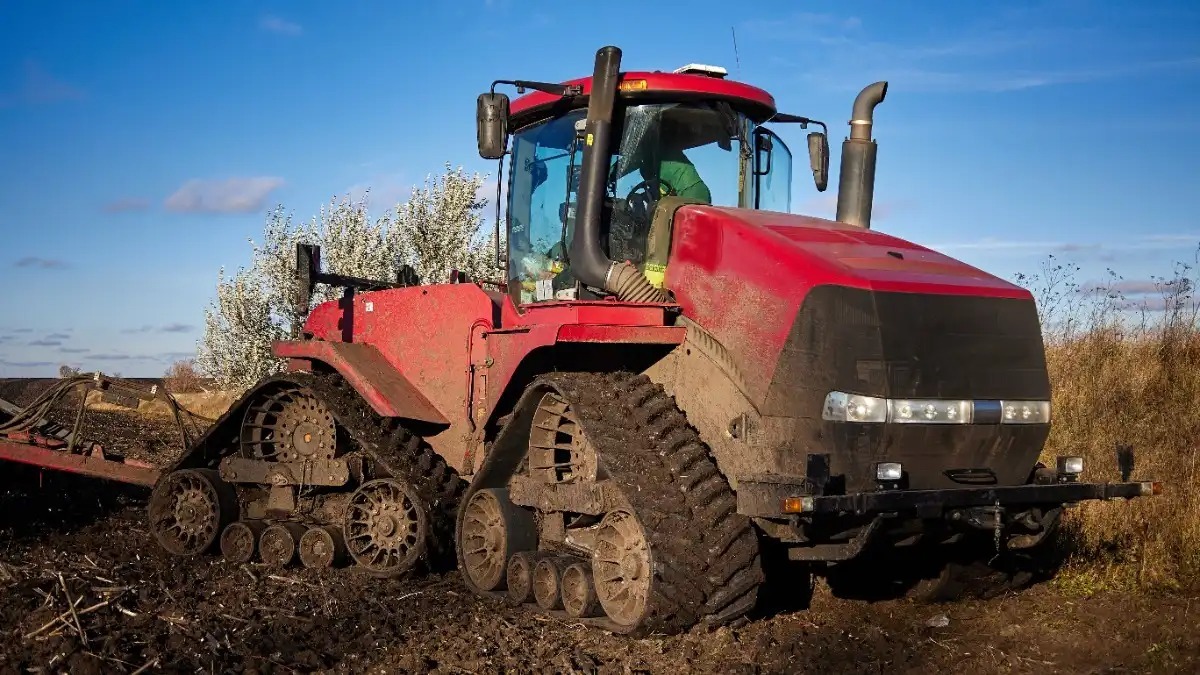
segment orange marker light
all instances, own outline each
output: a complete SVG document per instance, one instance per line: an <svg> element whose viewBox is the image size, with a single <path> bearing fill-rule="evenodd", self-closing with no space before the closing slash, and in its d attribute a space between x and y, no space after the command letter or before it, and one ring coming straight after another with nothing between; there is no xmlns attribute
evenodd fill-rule
<svg viewBox="0 0 1200 675"><path fill-rule="evenodd" d="M813 510L813 501L811 497L788 497L783 499L782 510L785 513L800 513Z"/></svg>
<svg viewBox="0 0 1200 675"><path fill-rule="evenodd" d="M624 81L619 84L619 89L622 91L639 91L648 89L648 84L646 80L641 79L639 80L630 80Z"/></svg>

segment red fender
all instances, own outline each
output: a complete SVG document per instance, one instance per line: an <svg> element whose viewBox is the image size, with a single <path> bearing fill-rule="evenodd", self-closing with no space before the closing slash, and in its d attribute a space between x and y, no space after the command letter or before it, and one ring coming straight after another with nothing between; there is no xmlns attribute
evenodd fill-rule
<svg viewBox="0 0 1200 675"><path fill-rule="evenodd" d="M348 343L313 340L309 341L278 341L273 344L273 352L277 357L291 359L294 369L311 367L311 362L321 362L333 368L347 380L380 416L397 417L444 425L451 423L404 375L393 367L375 346L363 343Z"/></svg>

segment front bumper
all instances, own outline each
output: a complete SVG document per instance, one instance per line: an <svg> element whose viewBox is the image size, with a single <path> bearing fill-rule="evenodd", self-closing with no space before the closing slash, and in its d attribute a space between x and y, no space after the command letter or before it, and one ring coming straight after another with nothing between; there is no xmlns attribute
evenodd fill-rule
<svg viewBox="0 0 1200 675"><path fill-rule="evenodd" d="M1050 484L1031 484L1012 486L987 486L923 490L891 489L836 495L814 494L813 485L800 476L758 476L739 479L737 490L738 512L749 517L782 518L794 516L831 516L893 514L930 518L946 517L954 509L990 506L1054 506L1091 500L1129 499L1161 494L1161 483L1157 481L1106 483L1063 482Z"/></svg>

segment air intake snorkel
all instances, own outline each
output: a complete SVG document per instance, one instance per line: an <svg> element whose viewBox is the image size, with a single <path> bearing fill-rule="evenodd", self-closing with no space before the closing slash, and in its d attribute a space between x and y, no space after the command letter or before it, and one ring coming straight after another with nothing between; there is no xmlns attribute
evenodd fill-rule
<svg viewBox="0 0 1200 675"><path fill-rule="evenodd" d="M888 84L885 80L866 86L855 99L853 106L850 137L843 141L836 215L838 221L869 229L871 220L877 152L877 145L871 138L874 107L884 100Z"/></svg>
<svg viewBox="0 0 1200 675"><path fill-rule="evenodd" d="M611 261L600 247L600 231L603 203L611 158L610 145L613 111L619 83L621 52L616 46L605 46L597 51L586 120L583 131L583 151L578 192L577 223L570 247L569 260L576 278L582 283L615 294L619 300L633 302L665 302L665 291L655 287L632 263Z"/></svg>

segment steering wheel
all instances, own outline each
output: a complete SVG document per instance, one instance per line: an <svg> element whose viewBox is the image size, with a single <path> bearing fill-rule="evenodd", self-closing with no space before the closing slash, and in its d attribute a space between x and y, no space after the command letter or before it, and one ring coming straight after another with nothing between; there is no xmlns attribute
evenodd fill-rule
<svg viewBox="0 0 1200 675"><path fill-rule="evenodd" d="M631 214L641 220L648 221L654 207L663 194L662 187L666 187L666 195L675 195L675 190L669 183L659 178L642 180L630 190L625 200Z"/></svg>

